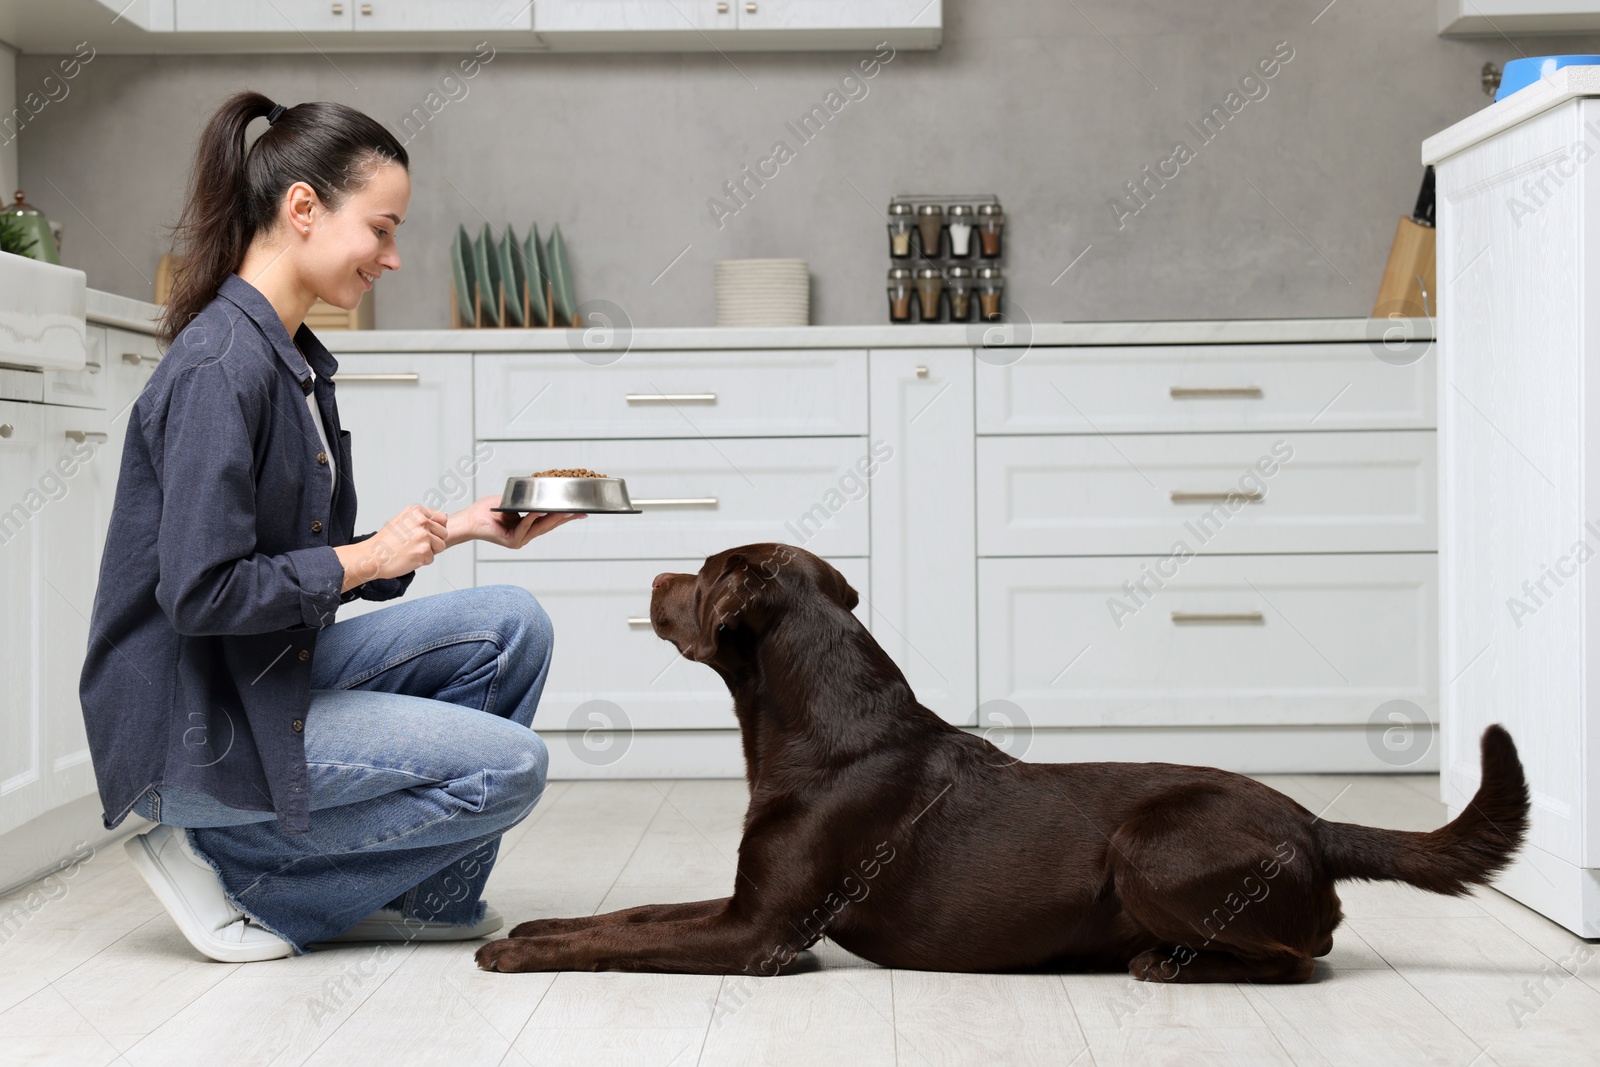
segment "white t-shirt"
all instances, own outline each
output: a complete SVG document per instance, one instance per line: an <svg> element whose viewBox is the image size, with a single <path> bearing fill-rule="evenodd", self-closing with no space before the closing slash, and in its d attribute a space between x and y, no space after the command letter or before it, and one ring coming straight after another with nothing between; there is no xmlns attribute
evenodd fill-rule
<svg viewBox="0 0 1600 1067"><path fill-rule="evenodd" d="M330 474L330 500L332 495L337 476L335 458L335 451L331 448L317 403L314 391L316 377L307 360L307 369L311 376L313 384L313 391L306 394L306 400L324 450L328 457L328 466Z"/></svg>

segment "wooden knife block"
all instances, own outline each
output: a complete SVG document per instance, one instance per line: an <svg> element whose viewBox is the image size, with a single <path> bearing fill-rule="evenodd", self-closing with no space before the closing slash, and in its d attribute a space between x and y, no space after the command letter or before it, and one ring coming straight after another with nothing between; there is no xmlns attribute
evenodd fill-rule
<svg viewBox="0 0 1600 1067"><path fill-rule="evenodd" d="M1416 318L1437 317L1439 312L1435 278L1436 228L1419 224L1409 217L1401 216L1372 314L1372 318L1387 318L1397 315Z"/></svg>

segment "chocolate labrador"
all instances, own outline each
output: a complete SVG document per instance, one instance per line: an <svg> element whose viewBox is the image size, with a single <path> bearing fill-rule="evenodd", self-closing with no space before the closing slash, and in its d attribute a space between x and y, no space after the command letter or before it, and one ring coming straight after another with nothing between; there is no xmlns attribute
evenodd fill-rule
<svg viewBox="0 0 1600 1067"><path fill-rule="evenodd" d="M1033 763L1019 761L919 704L901 672L852 612L859 595L832 565L794 546L764 542L709 556L697 575L664 573L654 579L650 615L655 633L720 674L731 691L741 734L750 794L731 897L524 922L476 952L479 967L505 972L575 970L773 974L823 936L880 966L968 972L1126 970L1138 979L1162 982L1301 982L1310 977L1342 918L1335 882L1344 879L1392 880L1455 896L1487 881L1510 862L1525 834L1529 794L1514 743L1498 724L1481 735L1482 786L1461 816L1432 832L1407 832L1325 821L1272 787L1214 768L1158 763Z"/></svg>

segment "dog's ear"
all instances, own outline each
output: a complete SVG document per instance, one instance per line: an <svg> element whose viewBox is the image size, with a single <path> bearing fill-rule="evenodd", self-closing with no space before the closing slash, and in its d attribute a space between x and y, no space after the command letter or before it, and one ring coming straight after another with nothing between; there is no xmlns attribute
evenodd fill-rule
<svg viewBox="0 0 1600 1067"><path fill-rule="evenodd" d="M699 611L698 627L691 658L699 662L706 662L715 655L722 635L728 629L739 624L740 616L750 608L754 593L746 557L740 553L732 553L725 558L717 575L703 591Z"/></svg>
<svg viewBox="0 0 1600 1067"><path fill-rule="evenodd" d="M843 605L848 610L853 610L859 605L859 594L837 569L823 561L819 575L819 582L824 592Z"/></svg>

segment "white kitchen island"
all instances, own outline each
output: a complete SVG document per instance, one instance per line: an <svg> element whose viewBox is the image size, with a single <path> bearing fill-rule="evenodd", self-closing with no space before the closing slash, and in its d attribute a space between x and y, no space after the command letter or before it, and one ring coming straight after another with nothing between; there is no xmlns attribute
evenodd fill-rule
<svg viewBox="0 0 1600 1067"><path fill-rule="evenodd" d="M1469 801L1479 782L1478 737L1488 723L1502 722L1517 741L1534 801L1529 846L1497 886L1584 937L1600 937L1600 695L1595 679L1600 660L1600 568L1588 561L1600 550L1600 298L1600 166L1589 159L1600 151L1600 66L1564 68L1425 141L1422 160L1437 167L1441 345L1449 354L1440 383L1442 792L1453 815Z"/></svg>

